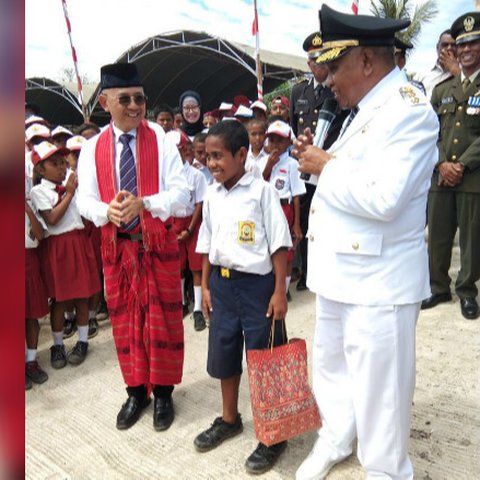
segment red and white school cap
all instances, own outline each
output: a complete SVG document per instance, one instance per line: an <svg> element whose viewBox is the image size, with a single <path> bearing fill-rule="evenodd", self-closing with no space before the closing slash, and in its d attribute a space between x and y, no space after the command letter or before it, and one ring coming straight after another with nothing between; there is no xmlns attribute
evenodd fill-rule
<svg viewBox="0 0 480 480"><path fill-rule="evenodd" d="M281 104L288 108L289 106L289 101L287 97L283 96L276 96L272 101L271 103L274 104Z"/></svg>
<svg viewBox="0 0 480 480"><path fill-rule="evenodd" d="M250 109L258 108L259 109L265 112L267 112L267 108L266 104L259 100L257 100L250 105Z"/></svg>
<svg viewBox="0 0 480 480"><path fill-rule="evenodd" d="M39 144L34 146L32 151L31 160L34 165L37 165L40 161L44 161L53 155L57 153L62 154L68 154L70 149L63 147L58 147L48 141L44 141Z"/></svg>
<svg viewBox="0 0 480 480"><path fill-rule="evenodd" d="M71 137L73 136L73 133L69 130L66 128L62 126L57 126L56 128L52 130L51 134L52 138L59 135L67 135Z"/></svg>
<svg viewBox="0 0 480 480"><path fill-rule="evenodd" d="M45 125L36 123L27 128L25 132L25 138L26 142L30 141L31 140L35 137L40 137L49 138L51 137L51 133L50 131Z"/></svg>
<svg viewBox="0 0 480 480"><path fill-rule="evenodd" d="M253 118L254 116L254 111L249 108L243 105L240 105L237 109L234 115L235 117L248 118Z"/></svg>
<svg viewBox="0 0 480 480"><path fill-rule="evenodd" d="M86 138L80 135L75 135L73 136L67 140L66 145L66 146L70 151L74 151L81 150L81 149L86 142L87 140Z"/></svg>
<svg viewBox="0 0 480 480"><path fill-rule="evenodd" d="M33 115L32 115L25 119L25 128L28 128L30 125L35 124L46 124L47 122L45 119L39 116Z"/></svg>
<svg viewBox="0 0 480 480"><path fill-rule="evenodd" d="M291 138L291 132L292 134L291 128L287 123L280 120L279 120L272 122L269 126L267 130L267 136L273 134L278 135L284 138Z"/></svg>
<svg viewBox="0 0 480 480"><path fill-rule="evenodd" d="M232 103L222 102L219 107L218 110L221 111L227 111L232 109L233 108L233 104Z"/></svg>

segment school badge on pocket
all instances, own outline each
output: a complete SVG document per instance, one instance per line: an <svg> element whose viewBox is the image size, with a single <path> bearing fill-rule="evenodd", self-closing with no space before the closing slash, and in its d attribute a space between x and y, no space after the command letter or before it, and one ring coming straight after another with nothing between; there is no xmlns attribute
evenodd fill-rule
<svg viewBox="0 0 480 480"><path fill-rule="evenodd" d="M248 221L240 221L238 229L238 243L253 244L255 243L255 223Z"/></svg>

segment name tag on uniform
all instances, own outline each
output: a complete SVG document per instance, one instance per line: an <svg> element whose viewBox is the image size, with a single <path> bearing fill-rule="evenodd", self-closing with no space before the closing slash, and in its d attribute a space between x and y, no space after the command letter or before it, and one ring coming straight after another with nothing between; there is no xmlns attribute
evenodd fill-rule
<svg viewBox="0 0 480 480"><path fill-rule="evenodd" d="M453 96L448 96L450 97L445 97L441 99L441 103L442 105L450 103L453 103L454 101L454 100Z"/></svg>
<svg viewBox="0 0 480 480"><path fill-rule="evenodd" d="M247 244L255 244L255 223L248 221L240 221L238 228L238 243Z"/></svg>

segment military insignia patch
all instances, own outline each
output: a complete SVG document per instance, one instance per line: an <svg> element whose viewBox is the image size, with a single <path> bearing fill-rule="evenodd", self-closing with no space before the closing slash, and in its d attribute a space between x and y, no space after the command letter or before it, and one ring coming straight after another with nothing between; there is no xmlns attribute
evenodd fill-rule
<svg viewBox="0 0 480 480"><path fill-rule="evenodd" d="M475 23L475 19L473 17L469 16L465 18L463 23L465 31L468 32L472 31L474 27Z"/></svg>
<svg viewBox="0 0 480 480"><path fill-rule="evenodd" d="M411 105L420 105L426 103L424 99L423 101L418 95L416 89L415 89L411 86L404 86L400 87L399 91L403 99L409 103Z"/></svg>
<svg viewBox="0 0 480 480"><path fill-rule="evenodd" d="M466 110L467 115L479 115L480 113L480 97L478 96L470 96L468 99L468 106Z"/></svg>
<svg viewBox="0 0 480 480"><path fill-rule="evenodd" d="M250 244L255 244L255 223L248 221L240 221L238 228L238 237L237 239L239 243Z"/></svg>

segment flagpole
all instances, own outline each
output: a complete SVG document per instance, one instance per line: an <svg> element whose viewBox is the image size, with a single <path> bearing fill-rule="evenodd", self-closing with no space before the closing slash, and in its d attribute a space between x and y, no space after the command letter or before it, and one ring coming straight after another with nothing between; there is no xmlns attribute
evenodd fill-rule
<svg viewBox="0 0 480 480"><path fill-rule="evenodd" d="M252 29L252 33L255 35L256 47L256 65L257 87L257 94L258 100L263 101L263 90L262 67L260 58L259 35L259 30L257 8L257 0L254 0L254 20Z"/></svg>
<svg viewBox="0 0 480 480"><path fill-rule="evenodd" d="M68 14L66 0L61 0L64 12L71 49L74 66L75 71L76 75L77 83L78 98L82 109L82 113L84 118L84 121L88 121L86 112L86 108L84 104L83 97L83 88L81 79L79 73L76 51L73 44L71 33L71 26Z"/></svg>

